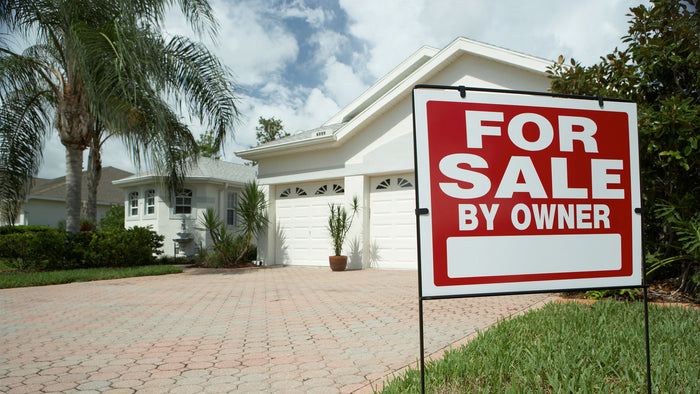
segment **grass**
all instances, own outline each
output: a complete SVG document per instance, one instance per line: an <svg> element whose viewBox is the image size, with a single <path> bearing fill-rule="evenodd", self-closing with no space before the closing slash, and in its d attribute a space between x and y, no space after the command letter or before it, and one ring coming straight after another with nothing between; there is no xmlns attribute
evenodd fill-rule
<svg viewBox="0 0 700 394"><path fill-rule="evenodd" d="M590 305L572 302L549 304L543 308L501 323L479 334L476 339L460 348L446 351L442 360L426 362L426 393L510 393L533 392L612 392L617 393L646 392L646 362L643 315L643 304L611 301L600 301ZM695 393L700 391L700 310L690 308L649 305L652 384L652 392ZM420 377L418 369L410 369L385 385L382 393L420 393Z"/></svg>
<svg viewBox="0 0 700 394"><path fill-rule="evenodd" d="M0 273L0 288L9 288L50 285L110 279L115 279L142 276L160 275L178 273L183 272L182 268L169 265L150 265L146 266L115 268L96 268L41 272L21 272L17 271L13 272ZM4 269L0 265L0 270Z"/></svg>

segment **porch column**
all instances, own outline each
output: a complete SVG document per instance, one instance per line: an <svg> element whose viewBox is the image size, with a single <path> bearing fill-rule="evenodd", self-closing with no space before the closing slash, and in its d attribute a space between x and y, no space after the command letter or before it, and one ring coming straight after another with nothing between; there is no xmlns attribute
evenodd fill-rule
<svg viewBox="0 0 700 394"><path fill-rule="evenodd" d="M361 269L370 267L370 245L369 222L370 215L369 208L369 177L362 175L345 177L345 207L348 211L352 205L353 198L357 196L359 203L359 211L355 216L353 220L352 226L345 240L344 249L348 256L348 262L347 269Z"/></svg>
<svg viewBox="0 0 700 394"><path fill-rule="evenodd" d="M258 243L258 259L262 260L264 266L270 266L278 264L276 260L277 229L276 214L276 189L275 185L259 185L260 189L264 192L266 200L268 203L267 211L268 223L266 230L259 236Z"/></svg>

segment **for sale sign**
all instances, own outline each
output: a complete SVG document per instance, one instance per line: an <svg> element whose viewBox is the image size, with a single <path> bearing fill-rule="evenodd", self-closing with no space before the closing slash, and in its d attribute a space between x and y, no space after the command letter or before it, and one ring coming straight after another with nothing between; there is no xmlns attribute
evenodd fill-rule
<svg viewBox="0 0 700 394"><path fill-rule="evenodd" d="M470 90L447 88L421 86L414 88L414 109L417 191L417 208L428 212L418 216L419 243L423 297L433 297L610 287L635 287L642 285L640 194L636 107L635 103L491 90Z"/></svg>

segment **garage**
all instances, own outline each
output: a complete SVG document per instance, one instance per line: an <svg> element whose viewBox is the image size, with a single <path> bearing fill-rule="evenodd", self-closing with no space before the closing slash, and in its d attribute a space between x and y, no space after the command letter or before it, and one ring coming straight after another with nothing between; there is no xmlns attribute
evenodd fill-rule
<svg viewBox="0 0 700 394"><path fill-rule="evenodd" d="M283 185L276 188L276 219L277 223L276 252L277 264L328 266L328 256L332 254L332 247L326 228L329 212L329 204L334 203L338 204L343 203L344 193L343 180L335 180L326 182Z"/></svg>
<svg viewBox="0 0 700 394"><path fill-rule="evenodd" d="M370 181L370 223L371 255L372 267L387 269L417 269L416 239L414 175L410 174L374 177Z"/></svg>
<svg viewBox="0 0 700 394"><path fill-rule="evenodd" d="M343 180L345 208L353 195L361 198L361 214L353 224L352 237L344 252L350 255L352 268L417 269L415 206L413 88L418 85L461 86L547 92L551 82L547 75L552 60L539 58L459 37L442 49L423 46L346 106L315 128L300 130L289 136L238 152L238 157L258 162L258 178L261 185L275 191L270 197L276 219L282 227L270 226L259 248L267 264L311 264L325 266L331 248L325 231L328 210L327 204L335 198L327 194L316 195L314 191L321 186L304 184L326 180ZM326 185L329 191L333 183L328 181Z"/></svg>

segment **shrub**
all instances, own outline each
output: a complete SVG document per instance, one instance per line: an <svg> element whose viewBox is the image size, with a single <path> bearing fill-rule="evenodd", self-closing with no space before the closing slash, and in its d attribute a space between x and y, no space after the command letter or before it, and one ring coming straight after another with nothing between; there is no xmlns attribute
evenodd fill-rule
<svg viewBox="0 0 700 394"><path fill-rule="evenodd" d="M34 225L24 225L18 226L6 225L4 226L0 226L0 236L10 234L30 232L37 232L54 231L58 229L46 226Z"/></svg>
<svg viewBox="0 0 700 394"><path fill-rule="evenodd" d="M104 217L100 219L99 225L101 230L114 230L123 229L125 224L124 214L124 207L117 205L111 205L109 209L106 213Z"/></svg>
<svg viewBox="0 0 700 394"><path fill-rule="evenodd" d="M12 234L0 235L0 257L7 258L7 265L22 270L51 270L90 267L117 267L136 266L153 264L156 256L162 253L163 237L147 228L135 227L127 230L123 229L111 231L90 231L73 234L57 229L46 228L36 231L20 231Z"/></svg>
<svg viewBox="0 0 700 394"><path fill-rule="evenodd" d="M75 256L83 261L82 267L116 267L139 266L153 264L156 256L162 253L163 237L146 228L140 227L110 231L96 231L87 233L83 236L79 235L74 239L76 251L80 248L83 256Z"/></svg>
<svg viewBox="0 0 700 394"><path fill-rule="evenodd" d="M58 266L62 265L63 258L66 251L64 233L57 229L46 227L36 229L23 229L13 233L0 235L0 257L6 258L6 264L11 267L22 270L31 270L54 269Z"/></svg>

